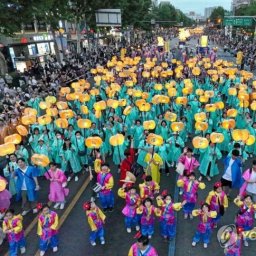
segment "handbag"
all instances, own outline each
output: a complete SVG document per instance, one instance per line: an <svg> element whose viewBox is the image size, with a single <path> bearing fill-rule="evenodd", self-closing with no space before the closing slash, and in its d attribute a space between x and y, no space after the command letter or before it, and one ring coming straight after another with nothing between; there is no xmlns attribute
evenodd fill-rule
<svg viewBox="0 0 256 256"><path fill-rule="evenodd" d="M180 175L183 175L185 169L185 165L183 163L179 162L178 163L175 171Z"/></svg>

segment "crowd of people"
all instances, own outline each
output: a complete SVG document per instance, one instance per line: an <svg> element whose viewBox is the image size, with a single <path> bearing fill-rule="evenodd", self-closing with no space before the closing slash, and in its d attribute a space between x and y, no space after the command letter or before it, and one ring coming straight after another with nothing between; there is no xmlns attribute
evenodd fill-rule
<svg viewBox="0 0 256 256"><path fill-rule="evenodd" d="M37 65L24 72L19 86L13 88L9 74L0 80L1 91L0 142L3 152L5 147L11 147L12 141L6 140L9 136L22 134L22 140L14 143L15 147L12 153L1 153L3 157L1 163L2 169L0 183L0 205L3 222L2 233L7 234L11 256L17 255L19 249L22 254L26 251L22 219L32 210L34 214L38 214L38 228L40 256L44 255L50 246L56 253L58 249L58 214L47 205L38 204L37 198L40 191L40 176L44 176L50 183L48 200L54 203L53 208L63 210L69 191L69 182L77 182L83 172L89 172L93 193L90 200L85 202L83 206L91 231L89 239L92 246L96 246L97 240L104 246L105 242L104 225L107 221L106 212L112 212L115 207L114 183L119 183L118 196L125 199L125 206L122 210L126 231L130 234L135 227L138 240L129 250L128 256L158 256L157 250L149 242L155 234L155 216L160 220L160 234L165 241L172 240L176 234L176 219L175 211L183 211L185 220L198 217L198 224L191 242L193 247L202 240L205 249L209 246L211 236L225 212L227 212L231 197L231 189L238 189L239 193L233 201L239 208L238 214L234 214L236 231L227 235L232 237L236 236L235 242L226 243L224 255L240 255L242 244L248 246L248 239L243 232L252 230L256 213L256 160L252 163L249 169L244 170L244 163L251 160L255 153L256 120L254 109L255 84L250 73L237 71L236 67L225 61L200 56L175 59L154 42L144 42L143 43L118 50L113 47L102 48L94 52L66 59L59 64L53 56L44 67ZM178 177L177 186L180 192L180 197L176 203L168 190L161 190L161 179L168 179L169 173L176 170ZM221 174L224 169L222 177L209 191L204 203L198 207L198 195L201 189L205 189L213 177ZM21 214L15 213L10 202L11 196L21 201ZM110 165L112 161L118 171L120 180L116 180ZM225 159L221 170L217 160ZM240 132L239 137L232 135L237 128ZM216 137L223 135L223 139L217 141ZM249 136L245 138L242 131Z"/></svg>

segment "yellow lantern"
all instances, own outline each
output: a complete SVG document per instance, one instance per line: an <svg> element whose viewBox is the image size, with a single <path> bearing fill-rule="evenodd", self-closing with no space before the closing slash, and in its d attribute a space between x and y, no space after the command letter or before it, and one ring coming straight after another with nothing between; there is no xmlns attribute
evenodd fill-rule
<svg viewBox="0 0 256 256"><path fill-rule="evenodd" d="M195 125L195 129L199 131L206 131L208 128L208 123L206 122L196 122Z"/></svg>
<svg viewBox="0 0 256 256"><path fill-rule="evenodd" d="M0 156L5 156L11 154L13 154L15 151L15 144L13 143L6 143L1 145L0 146Z"/></svg>
<svg viewBox="0 0 256 256"><path fill-rule="evenodd" d="M71 91L70 87L61 87L61 88L60 90L61 94L65 95L70 93Z"/></svg>
<svg viewBox="0 0 256 256"><path fill-rule="evenodd" d="M225 119L227 120L223 120L221 124L222 127L227 130L232 129L234 129L236 124L235 120L233 119Z"/></svg>
<svg viewBox="0 0 256 256"><path fill-rule="evenodd" d="M46 125L50 123L51 123L52 119L51 120L51 116L45 115L38 117L38 123L41 125Z"/></svg>
<svg viewBox="0 0 256 256"><path fill-rule="evenodd" d="M102 100L102 101L95 102L93 106L96 111L98 111L105 110L107 106L105 101Z"/></svg>
<svg viewBox="0 0 256 256"><path fill-rule="evenodd" d="M163 88L162 84L156 84L155 83L154 88L156 91L161 91Z"/></svg>
<svg viewBox="0 0 256 256"><path fill-rule="evenodd" d="M142 112L147 112L151 109L151 105L148 103L143 103L145 104L141 104L139 107L139 110Z"/></svg>
<svg viewBox="0 0 256 256"><path fill-rule="evenodd" d="M207 139L203 137L202 137L197 136L193 138L192 143L194 147L194 148L199 149L204 149L208 147L209 143Z"/></svg>
<svg viewBox="0 0 256 256"><path fill-rule="evenodd" d="M28 135L28 131L26 127L22 125L18 125L17 127L16 125L16 129L18 133L22 136L27 136Z"/></svg>
<svg viewBox="0 0 256 256"><path fill-rule="evenodd" d="M245 141L249 139L249 135L250 135L249 131L245 129L236 129L232 131L232 138L236 141Z"/></svg>
<svg viewBox="0 0 256 256"><path fill-rule="evenodd" d="M175 97L177 95L177 91L176 88L169 88L168 91L168 95L171 97Z"/></svg>
<svg viewBox="0 0 256 256"><path fill-rule="evenodd" d="M173 122L176 121L177 117L177 114L173 113L169 111L167 111L164 116L165 120Z"/></svg>
<svg viewBox="0 0 256 256"><path fill-rule="evenodd" d="M125 86L129 87L133 87L134 84L132 80L128 80L126 81L125 82Z"/></svg>
<svg viewBox="0 0 256 256"><path fill-rule="evenodd" d="M135 104L139 109L139 106L146 103L147 102L143 99L138 99L140 100L136 100Z"/></svg>
<svg viewBox="0 0 256 256"><path fill-rule="evenodd" d="M208 98L210 98L214 97L214 91L210 90L206 90L204 95Z"/></svg>
<svg viewBox="0 0 256 256"><path fill-rule="evenodd" d="M224 108L224 104L221 100L220 102L216 102L215 104L216 108L220 110Z"/></svg>
<svg viewBox="0 0 256 256"><path fill-rule="evenodd" d="M72 84L71 82L71 87L74 89L79 88L81 86L79 82L73 82Z"/></svg>
<svg viewBox="0 0 256 256"><path fill-rule="evenodd" d="M193 75L198 76L200 75L201 71L199 67L194 67L192 70Z"/></svg>
<svg viewBox="0 0 256 256"><path fill-rule="evenodd" d="M227 114L228 117L236 117L237 115L237 110L232 108L233 109L228 109Z"/></svg>
<svg viewBox="0 0 256 256"><path fill-rule="evenodd" d="M243 108L247 108L249 105L249 101L245 100L246 101L241 101L239 102L239 106Z"/></svg>
<svg viewBox="0 0 256 256"><path fill-rule="evenodd" d="M249 101L249 94L245 92L241 92L241 94L239 91L238 98L240 101Z"/></svg>
<svg viewBox="0 0 256 256"><path fill-rule="evenodd" d="M103 143L101 138L97 136L92 136L94 137L90 137L86 138L85 143L88 148L100 148L102 144Z"/></svg>
<svg viewBox="0 0 256 256"><path fill-rule="evenodd" d="M7 143L20 144L20 143L22 140L22 138L20 134L14 134L10 135L4 138L4 143Z"/></svg>
<svg viewBox="0 0 256 256"><path fill-rule="evenodd" d="M123 144L124 143L124 139L125 139L123 135L124 134L118 134L111 136L109 140L109 143L113 146L118 146Z"/></svg>
<svg viewBox="0 0 256 256"><path fill-rule="evenodd" d="M40 109L44 109L43 110L51 107L51 103L47 102L43 102L43 101L39 103L39 104Z"/></svg>
<svg viewBox="0 0 256 256"><path fill-rule="evenodd" d="M142 96L142 91L138 90L133 90L133 95L132 93L133 97L134 97L138 98Z"/></svg>
<svg viewBox="0 0 256 256"><path fill-rule="evenodd" d="M125 116L129 115L132 109L132 107L131 106L127 106L124 110L123 113Z"/></svg>
<svg viewBox="0 0 256 256"><path fill-rule="evenodd" d="M194 119L198 122L202 122L206 120L206 116L205 112L199 112L201 113L197 113L194 115Z"/></svg>
<svg viewBox="0 0 256 256"><path fill-rule="evenodd" d="M172 131L177 132L179 132L183 130L184 128L184 124L181 122L173 122L171 125L171 127Z"/></svg>
<svg viewBox="0 0 256 256"><path fill-rule="evenodd" d="M46 167L50 164L50 160L49 159L46 155L40 154L33 154L31 158L32 163L38 166L45 167Z"/></svg>
<svg viewBox="0 0 256 256"><path fill-rule="evenodd" d="M222 133L218 133L214 132L210 134L210 139L212 143L222 143L224 140L224 135Z"/></svg>
<svg viewBox="0 0 256 256"><path fill-rule="evenodd" d="M182 91L183 95L187 95L192 93L192 88L190 87L186 87L182 89Z"/></svg>
<svg viewBox="0 0 256 256"><path fill-rule="evenodd" d="M89 113L88 107L84 105L83 104L80 108L81 112L86 115Z"/></svg>
<svg viewBox="0 0 256 256"><path fill-rule="evenodd" d="M83 94L79 95L79 101L82 103L90 101L90 95L86 93L87 94Z"/></svg>
<svg viewBox="0 0 256 256"><path fill-rule="evenodd" d="M74 112L70 109L65 110L60 111L60 113L59 113L61 118L65 118L68 119L73 117L74 116Z"/></svg>
<svg viewBox="0 0 256 256"><path fill-rule="evenodd" d="M24 115L29 116L36 116L37 114L37 110L32 108L25 108L24 111Z"/></svg>
<svg viewBox="0 0 256 256"><path fill-rule="evenodd" d="M202 103L207 103L209 99L207 96L203 95L202 94L199 98L199 101Z"/></svg>
<svg viewBox="0 0 256 256"><path fill-rule="evenodd" d="M245 142L247 146L250 146L254 144L255 142L255 137L253 135L249 135L249 138L245 141L247 142Z"/></svg>
<svg viewBox="0 0 256 256"><path fill-rule="evenodd" d="M111 108L116 109L119 105L119 104L118 100L108 99L107 102L107 106Z"/></svg>
<svg viewBox="0 0 256 256"><path fill-rule="evenodd" d="M62 128L64 129L68 127L69 124L67 119L63 118L59 118L55 120L55 123L57 127Z"/></svg>
<svg viewBox="0 0 256 256"><path fill-rule="evenodd" d="M99 95L99 90L95 88L90 90L90 95L95 96Z"/></svg>
<svg viewBox="0 0 256 256"><path fill-rule="evenodd" d="M126 99L119 99L118 104L120 107L125 107L127 103Z"/></svg>
<svg viewBox="0 0 256 256"><path fill-rule="evenodd" d="M253 111L255 111L256 109L256 101L253 101L250 106Z"/></svg>
<svg viewBox="0 0 256 256"><path fill-rule="evenodd" d="M67 102L59 101L60 102L56 102L58 103L56 104L58 109L60 110L64 110L68 108L68 106Z"/></svg>
<svg viewBox="0 0 256 256"><path fill-rule="evenodd" d="M188 100L187 101L187 97L177 97L176 100L176 104L181 105L186 105Z"/></svg>
<svg viewBox="0 0 256 256"><path fill-rule="evenodd" d="M27 125L33 124L36 123L36 116L34 115L24 115L26 116L22 116L21 120L22 124Z"/></svg>
<svg viewBox="0 0 256 256"><path fill-rule="evenodd" d="M143 92L141 96L143 100L144 98L146 100L149 96L150 95L146 92Z"/></svg>
<svg viewBox="0 0 256 256"><path fill-rule="evenodd" d="M145 130L151 130L155 129L156 124L154 120L148 120L150 121L145 121L143 122L143 126Z"/></svg>
<svg viewBox="0 0 256 256"><path fill-rule="evenodd" d="M76 99L76 94L74 93L68 93L70 94L66 94L66 100L71 101L77 100Z"/></svg>
<svg viewBox="0 0 256 256"><path fill-rule="evenodd" d="M82 129L86 129L90 128L92 123L91 120L87 119L78 119L77 122L78 127Z"/></svg>
<svg viewBox="0 0 256 256"><path fill-rule="evenodd" d="M162 137L160 135L156 135L156 134L151 133L147 136L147 140L146 138L148 144L155 146L161 146L163 143L164 142Z"/></svg>
<svg viewBox="0 0 256 256"><path fill-rule="evenodd" d="M55 104L57 100L56 97L52 96L47 96L45 99L46 102L51 104Z"/></svg>
<svg viewBox="0 0 256 256"><path fill-rule="evenodd" d="M49 117L50 116L54 117L58 115L58 109L56 108L48 108L50 109L46 109L46 113Z"/></svg>
<svg viewBox="0 0 256 256"><path fill-rule="evenodd" d="M197 95L201 96L204 95L204 90L200 89L196 89L196 95Z"/></svg>
<svg viewBox="0 0 256 256"><path fill-rule="evenodd" d="M206 104L205 109L207 112L215 112L216 110L217 109L215 104Z"/></svg>
<svg viewBox="0 0 256 256"><path fill-rule="evenodd" d="M95 112L95 116L97 119L101 118L102 114L101 110L96 110Z"/></svg>

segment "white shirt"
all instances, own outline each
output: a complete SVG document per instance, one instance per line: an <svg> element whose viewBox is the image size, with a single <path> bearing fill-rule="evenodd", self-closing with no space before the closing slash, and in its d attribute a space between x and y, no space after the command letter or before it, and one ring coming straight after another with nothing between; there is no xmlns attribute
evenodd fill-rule
<svg viewBox="0 0 256 256"><path fill-rule="evenodd" d="M232 181L232 174L231 167L235 160L231 158L229 162L229 165L225 172L223 176L223 179L230 181Z"/></svg>
<svg viewBox="0 0 256 256"><path fill-rule="evenodd" d="M28 167L27 165L26 169L22 170L21 168L22 173L25 173L21 175L23 175L24 176L23 183L21 189L21 190L26 191L27 189L26 182L25 181L25 174L26 172Z"/></svg>
<svg viewBox="0 0 256 256"><path fill-rule="evenodd" d="M255 183L248 183L246 190L248 192L254 194L256 194L256 172L254 171L253 170L250 177L250 181Z"/></svg>

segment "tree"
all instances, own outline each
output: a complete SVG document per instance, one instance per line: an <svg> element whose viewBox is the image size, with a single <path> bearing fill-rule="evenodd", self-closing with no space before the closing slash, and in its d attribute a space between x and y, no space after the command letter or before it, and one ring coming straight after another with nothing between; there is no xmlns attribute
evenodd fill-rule
<svg viewBox="0 0 256 256"><path fill-rule="evenodd" d="M253 2L249 5L238 9L235 11L235 15L240 16L255 16L256 14L256 3L255 1Z"/></svg>
<svg viewBox="0 0 256 256"><path fill-rule="evenodd" d="M223 21L225 14L225 9L223 7L219 6L220 7L215 8L211 14L210 16L210 20L215 23L219 23L219 24Z"/></svg>

